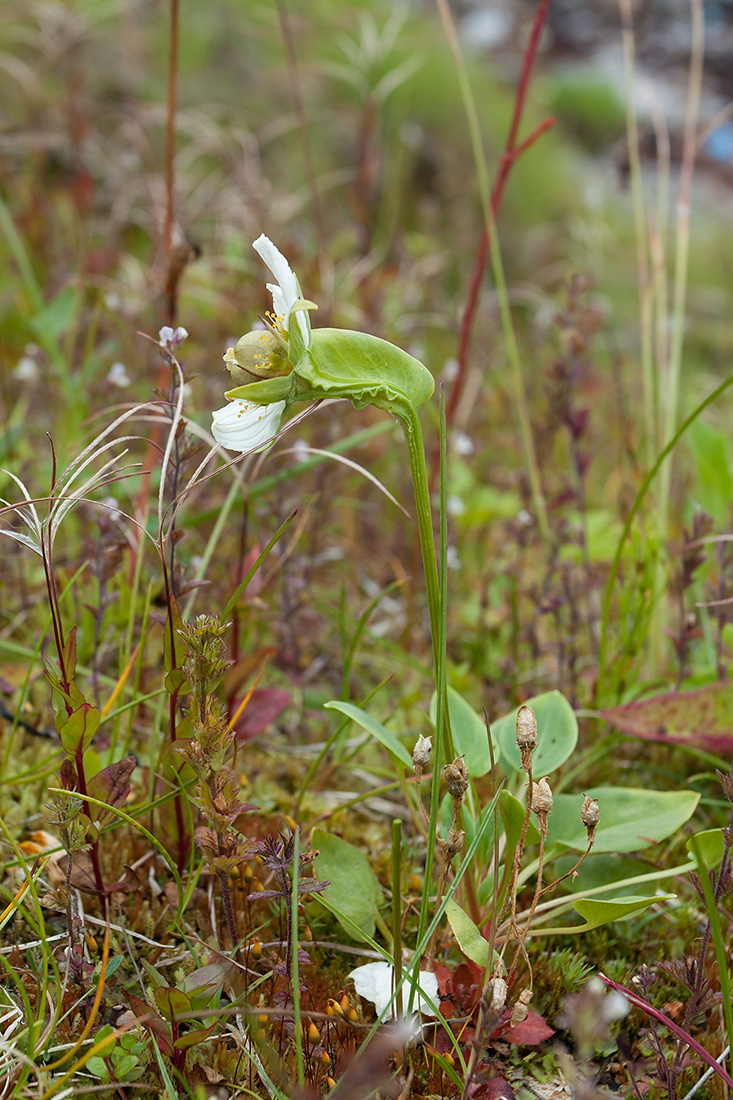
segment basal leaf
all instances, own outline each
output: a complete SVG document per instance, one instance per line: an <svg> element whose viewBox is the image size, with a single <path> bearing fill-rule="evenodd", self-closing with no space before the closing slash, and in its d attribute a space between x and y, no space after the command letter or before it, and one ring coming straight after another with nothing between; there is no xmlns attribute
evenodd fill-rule
<svg viewBox="0 0 733 1100"><path fill-rule="evenodd" d="M312 847L319 852L315 862L315 875L322 880L328 880L329 884L323 892L324 897L369 937L374 937L376 916L384 899L382 889L367 857L362 851L342 839L322 830L316 829L313 834ZM342 922L343 927L350 936L357 938L352 927Z"/></svg>
<svg viewBox="0 0 733 1100"><path fill-rule="evenodd" d="M559 691L551 691L528 700L527 704L533 709L537 722L538 745L533 756L533 774L537 778L551 774L568 759L576 747L578 736L577 720L571 706ZM501 767L509 776L519 770L520 756L516 741L516 718L519 707L510 713L491 723L491 732L498 747Z"/></svg>
<svg viewBox="0 0 733 1100"><path fill-rule="evenodd" d="M458 904L454 899L450 899L446 906L446 916L460 948L467 957L483 968L487 967L488 959L489 945L472 919Z"/></svg>
<svg viewBox="0 0 733 1100"><path fill-rule="evenodd" d="M658 792L645 789L617 787L596 787L577 794L560 794L555 796L553 808L549 818L549 841L584 851L587 845L587 834L580 817L584 794L599 801L600 821L597 832L593 852L630 852L642 850L668 837L681 828L695 811L700 795L691 791Z"/></svg>
<svg viewBox="0 0 733 1100"><path fill-rule="evenodd" d="M636 896L619 897L614 899L579 899L574 906L579 915L585 919L586 923L583 930L589 930L624 918L662 901L676 898L675 894L656 894L650 897Z"/></svg>
<svg viewBox="0 0 733 1100"><path fill-rule="evenodd" d="M475 778L483 777L490 770L491 764L486 723L458 692L448 687L448 704L453 742L457 755L463 755L470 777ZM435 725L437 709L437 693L434 693L430 704L430 721Z"/></svg>

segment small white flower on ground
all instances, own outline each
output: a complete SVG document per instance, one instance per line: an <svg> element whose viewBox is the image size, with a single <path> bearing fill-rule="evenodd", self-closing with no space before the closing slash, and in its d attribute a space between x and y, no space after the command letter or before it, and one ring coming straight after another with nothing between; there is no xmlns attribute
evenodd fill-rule
<svg viewBox="0 0 733 1100"><path fill-rule="evenodd" d="M348 975L353 980L356 992L363 998L371 1002L375 1007L377 1014L381 1016L392 1000L394 981L394 966L386 961L377 961L358 967ZM439 1000L438 981L435 974L426 971L419 974L418 985L418 993L413 1000L413 1008L427 1016L435 1016L435 1011L428 1002L427 998L437 1006ZM402 987L403 1004L407 1006L410 996L410 984L407 980Z"/></svg>
<svg viewBox="0 0 733 1100"><path fill-rule="evenodd" d="M213 412L212 433L216 441L227 449L244 453L262 449L275 437L280 426L286 403L281 401L265 406L252 403L238 398L230 402L222 408Z"/></svg>
<svg viewBox="0 0 733 1100"><path fill-rule="evenodd" d="M274 313L283 332L287 336L290 313L295 303L301 296L296 277L291 269L287 260L268 237L263 234L252 243L254 248L267 265L277 281L277 284L266 284L273 297ZM296 315L306 346L309 346L310 338L305 311L297 310Z"/></svg>
<svg viewBox="0 0 733 1100"><path fill-rule="evenodd" d="M460 431L456 431L452 434L451 441L453 452L461 456L471 455L474 450L474 445L472 439L467 433Z"/></svg>
<svg viewBox="0 0 733 1100"><path fill-rule="evenodd" d="M34 381L38 378L40 373L39 368L35 360L27 354L21 357L13 371L13 377L20 381Z"/></svg>
<svg viewBox="0 0 733 1100"><path fill-rule="evenodd" d="M111 366L107 376L107 381L112 384L120 388L124 388L130 385L131 379L127 373L125 365L122 362L118 361Z"/></svg>

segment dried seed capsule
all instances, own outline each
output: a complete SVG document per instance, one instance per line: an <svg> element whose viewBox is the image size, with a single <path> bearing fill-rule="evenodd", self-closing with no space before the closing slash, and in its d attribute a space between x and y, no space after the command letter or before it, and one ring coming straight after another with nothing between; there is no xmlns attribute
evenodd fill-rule
<svg viewBox="0 0 733 1100"><path fill-rule="evenodd" d="M553 801L552 793L546 776L533 786L531 808L537 814L539 830L543 836L547 836L548 832L548 816L552 809Z"/></svg>
<svg viewBox="0 0 733 1100"><path fill-rule="evenodd" d="M451 827L447 838L442 844L446 859L450 861L462 850L464 845L465 831Z"/></svg>
<svg viewBox="0 0 733 1100"><path fill-rule="evenodd" d="M446 765L443 772L449 792L453 799L462 799L469 785L469 778L468 771L462 756L457 758L450 764Z"/></svg>
<svg viewBox="0 0 733 1100"><path fill-rule="evenodd" d="M520 993L512 1011L510 1026L515 1027L527 1019L529 1011L528 1005L532 997L532 991L528 989L524 989Z"/></svg>
<svg viewBox="0 0 733 1100"><path fill-rule="evenodd" d="M412 760L415 771L421 773L427 765L430 759L432 748L431 738L420 735L412 753Z"/></svg>
<svg viewBox="0 0 733 1100"><path fill-rule="evenodd" d="M587 831L588 839L590 843L594 842L596 829L599 823L600 818L599 803L595 800L585 795L581 809L581 820Z"/></svg>
<svg viewBox="0 0 733 1100"><path fill-rule="evenodd" d="M547 815L552 810L553 800L552 792L546 776L534 784L532 794L532 809L538 816L543 815Z"/></svg>
<svg viewBox="0 0 733 1100"><path fill-rule="evenodd" d="M523 705L518 710L516 722L516 738L517 744L521 751L527 749L531 752L536 748L538 739L537 734L537 724L535 714L531 707L527 705Z"/></svg>
<svg viewBox="0 0 733 1100"><path fill-rule="evenodd" d="M491 993L490 1001L491 1009L495 1012L500 1012L505 1006L508 988L507 983L502 977L494 977L490 983Z"/></svg>

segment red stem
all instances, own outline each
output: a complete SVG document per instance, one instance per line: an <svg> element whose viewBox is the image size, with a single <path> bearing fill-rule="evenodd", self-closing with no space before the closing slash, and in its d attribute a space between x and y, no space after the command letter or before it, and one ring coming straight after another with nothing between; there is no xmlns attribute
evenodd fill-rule
<svg viewBox="0 0 733 1100"><path fill-rule="evenodd" d="M550 0L539 0L532 29L525 54L510 126L491 197L492 216L495 221L501 203L505 186L512 167L519 157L544 133L554 124L554 118L547 118L517 147L517 139L540 37ZM468 298L461 324L458 353L458 369L446 410L446 420L449 427L454 416L462 391L465 377L470 339L482 280L489 251L489 227L484 224L472 275ZM437 465L437 458L433 464L433 472Z"/></svg>
<svg viewBox="0 0 733 1100"><path fill-rule="evenodd" d="M733 1078L725 1071L720 1063L685 1030L639 995L625 987L609 979L604 974L598 973L600 978L606 985L623 994L631 1004L639 1008L668 1028L692 1049L725 1081L729 1088L733 1088Z"/></svg>

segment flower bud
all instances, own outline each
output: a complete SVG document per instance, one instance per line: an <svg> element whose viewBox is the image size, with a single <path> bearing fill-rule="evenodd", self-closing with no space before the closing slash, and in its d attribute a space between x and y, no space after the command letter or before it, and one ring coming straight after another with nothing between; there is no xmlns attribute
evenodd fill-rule
<svg viewBox="0 0 733 1100"><path fill-rule="evenodd" d="M469 778L468 771L462 756L457 758L450 764L446 765L443 772L448 790L453 799L461 800L465 794L469 784Z"/></svg>
<svg viewBox="0 0 733 1100"><path fill-rule="evenodd" d="M293 366L289 363L287 349L275 333L268 330L254 330L245 334L238 342L236 347L227 349L223 358L231 377L232 383L236 386L249 384L254 380L289 375Z"/></svg>

